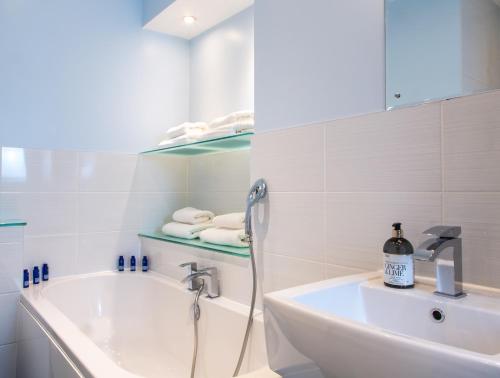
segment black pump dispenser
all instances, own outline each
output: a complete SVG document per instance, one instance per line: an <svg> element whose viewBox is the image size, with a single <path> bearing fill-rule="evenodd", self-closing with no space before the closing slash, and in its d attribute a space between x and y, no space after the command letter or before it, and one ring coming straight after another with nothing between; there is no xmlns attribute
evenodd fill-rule
<svg viewBox="0 0 500 378"><path fill-rule="evenodd" d="M384 284L389 287L402 289L414 287L414 264L413 255L414 251L411 243L403 237L403 232L401 227L401 223L397 222L392 225L393 230L391 238L386 241L383 247L384 257Z"/></svg>

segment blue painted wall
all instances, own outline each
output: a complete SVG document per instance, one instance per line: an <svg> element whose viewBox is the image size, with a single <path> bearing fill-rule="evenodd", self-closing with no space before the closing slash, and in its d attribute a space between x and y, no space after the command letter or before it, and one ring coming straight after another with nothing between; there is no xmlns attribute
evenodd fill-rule
<svg viewBox="0 0 500 378"><path fill-rule="evenodd" d="M176 0L143 0L143 25L145 25L160 13L171 4Z"/></svg>
<svg viewBox="0 0 500 378"><path fill-rule="evenodd" d="M189 119L189 43L183 40L142 30L142 0L15 0L0 0L0 145L33 148L53 148L87 150L139 151L156 143L158 136L168 127Z"/></svg>
<svg viewBox="0 0 500 378"><path fill-rule="evenodd" d="M192 121L201 120L208 121L216 117L239 110L253 110L254 102L254 52L253 7L251 7L215 26L199 36L191 40L190 45L191 58L190 63L190 117Z"/></svg>
<svg viewBox="0 0 500 378"><path fill-rule="evenodd" d="M258 131L285 128L384 110L385 67L384 58L384 0L314 0L255 0L255 97L256 127Z"/></svg>

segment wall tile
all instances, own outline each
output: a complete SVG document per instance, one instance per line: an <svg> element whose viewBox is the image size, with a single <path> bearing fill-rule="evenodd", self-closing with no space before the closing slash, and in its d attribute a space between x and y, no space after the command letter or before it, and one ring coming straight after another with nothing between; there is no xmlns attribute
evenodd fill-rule
<svg viewBox="0 0 500 378"><path fill-rule="evenodd" d="M0 193L0 213L4 218L11 219L23 219L29 223L25 228L25 234L31 236L76 233L77 229L77 193Z"/></svg>
<svg viewBox="0 0 500 378"><path fill-rule="evenodd" d="M500 287L500 193L445 193L444 202L444 223L462 226L463 249L463 268L465 281L491 286Z"/></svg>
<svg viewBox="0 0 500 378"><path fill-rule="evenodd" d="M184 193L140 193L138 195L141 208L141 222L140 231L154 231L160 229L167 221L171 221L171 216L173 212L183 207L187 206L187 195Z"/></svg>
<svg viewBox="0 0 500 378"><path fill-rule="evenodd" d="M416 247L426 237L421 234L426 229L435 225L441 224L441 193L328 193L326 203L327 219L326 242L326 254L328 263L367 270L376 270L381 269L383 256L382 252L383 244L391 235L391 224L396 221L402 222L405 235Z"/></svg>
<svg viewBox="0 0 500 378"><path fill-rule="evenodd" d="M114 192L123 191L128 191L131 189L137 165L137 155L112 153L94 152L81 152L79 155L79 185L80 191L85 192L91 191L96 192L103 192L110 191Z"/></svg>
<svg viewBox="0 0 500 378"><path fill-rule="evenodd" d="M141 197L138 193L119 192L103 193L80 193L78 199L79 210L78 219L78 224L79 232L85 233L92 232L106 232L124 230L139 230L141 223Z"/></svg>
<svg viewBox="0 0 500 378"><path fill-rule="evenodd" d="M0 243L22 243L23 239L24 231L24 227L0 227ZM1 193L0 192L0 202L2 199ZM3 220L4 219L2 215L0 212L0 216Z"/></svg>
<svg viewBox="0 0 500 378"><path fill-rule="evenodd" d="M327 279L340 277L349 275L358 274L365 272L366 272L366 270L354 268L338 265L326 264L325 267L325 278Z"/></svg>
<svg viewBox="0 0 500 378"><path fill-rule="evenodd" d="M157 156L147 156L141 155L139 158L133 185L133 190L140 192L187 192L187 180L188 158L168 155Z"/></svg>
<svg viewBox="0 0 500 378"><path fill-rule="evenodd" d="M323 263L325 255L324 236L325 228L324 195L320 193L270 193L265 203L267 207L266 221L267 229L261 229L259 225L255 227L259 230L257 242L260 250L264 250L272 253L310 260Z"/></svg>
<svg viewBox="0 0 500 378"><path fill-rule="evenodd" d="M16 325L17 305L19 301L19 293L11 293L7 294L1 294L0 297L0 345L12 343L16 341Z"/></svg>
<svg viewBox="0 0 500 378"><path fill-rule="evenodd" d="M312 261L293 258L286 256L278 255L270 253L264 253L263 260L264 277L263 278L263 289L264 293L279 290L290 287L318 281L325 279L323 265Z"/></svg>
<svg viewBox="0 0 500 378"><path fill-rule="evenodd" d="M443 102L444 151L445 185L445 191L500 191L500 139L500 91L490 93L464 97Z"/></svg>
<svg viewBox="0 0 500 378"><path fill-rule="evenodd" d="M34 237L26 237L24 245L24 250L23 267L28 268L31 274L32 269L35 265L41 267L46 262L49 266L50 277L57 277L67 275L75 274L76 270L76 263L78 243L78 237L75 233L74 235L62 235Z"/></svg>
<svg viewBox="0 0 500 378"><path fill-rule="evenodd" d="M249 189L250 181L249 167L250 161L250 154L248 150L240 151L196 156L189 159L189 181L188 188L190 192L201 192L212 191L223 192L246 191Z"/></svg>
<svg viewBox="0 0 500 378"><path fill-rule="evenodd" d="M0 243L0 294L15 292L19 290L22 285L22 277L23 245L20 243Z"/></svg>
<svg viewBox="0 0 500 378"><path fill-rule="evenodd" d="M34 150L18 148L1 147L0 184L0 191L11 192L74 192L78 190L77 171L77 153L68 151Z"/></svg>
<svg viewBox="0 0 500 378"><path fill-rule="evenodd" d="M17 346L14 342L13 344L4 345L0 346L0 378L12 378L16 377L16 368Z"/></svg>
<svg viewBox="0 0 500 378"><path fill-rule="evenodd" d="M112 270L116 270L117 261L119 255L125 255L127 267L129 262L128 259L132 254L139 256L139 239L136 232L123 232L110 232L100 233L80 234L79 239L77 262L77 273L85 273Z"/></svg>
<svg viewBox="0 0 500 378"><path fill-rule="evenodd" d="M189 205L197 208L210 210L217 215L235 212L241 212L245 211L245 208L247 192L188 192L188 203Z"/></svg>
<svg viewBox="0 0 500 378"><path fill-rule="evenodd" d="M334 121L326 125L326 190L332 192L353 192L364 191L368 192L399 191L415 192L420 191L441 191L440 121L441 117L439 102L427 105L388 112L376 113L358 117Z"/></svg>
<svg viewBox="0 0 500 378"><path fill-rule="evenodd" d="M311 126L294 128L280 131L258 134L253 137L252 143L251 172L252 182L259 178L263 178L268 181L269 189L273 191L298 192L318 192L324 190L324 127L320 124Z"/></svg>

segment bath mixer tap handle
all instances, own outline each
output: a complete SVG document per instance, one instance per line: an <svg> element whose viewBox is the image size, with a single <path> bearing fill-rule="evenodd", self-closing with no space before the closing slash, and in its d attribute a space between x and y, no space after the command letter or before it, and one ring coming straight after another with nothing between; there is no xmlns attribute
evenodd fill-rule
<svg viewBox="0 0 500 378"><path fill-rule="evenodd" d="M184 268L186 268L186 272L188 277L192 275L197 272L198 266L196 262L187 262L179 265L179 267ZM200 283L195 281L194 282L192 278L188 283L188 287L187 285L188 290L192 291L196 291L200 287Z"/></svg>
<svg viewBox="0 0 500 378"><path fill-rule="evenodd" d="M187 262L179 265L179 267L183 268L184 267L189 267L191 271L197 271L197 263L195 262Z"/></svg>

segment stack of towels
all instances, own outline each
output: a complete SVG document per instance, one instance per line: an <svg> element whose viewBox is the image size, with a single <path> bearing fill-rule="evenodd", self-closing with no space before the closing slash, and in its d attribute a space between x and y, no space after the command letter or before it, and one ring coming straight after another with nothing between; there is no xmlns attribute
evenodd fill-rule
<svg viewBox="0 0 500 378"><path fill-rule="evenodd" d="M248 247L249 245L245 232L244 213L232 213L214 217L212 212L205 210L201 210L189 207L175 211L172 217L174 221L166 224L162 228L162 232L167 235L187 239L194 239L199 238L203 241L212 244L225 245L237 247Z"/></svg>
<svg viewBox="0 0 500 378"><path fill-rule="evenodd" d="M204 122L187 122L171 128L167 130L165 138L158 144L163 147L170 147L178 145L213 139L237 134L245 132L254 132L254 111L238 111L215 119L208 123Z"/></svg>
<svg viewBox="0 0 500 378"><path fill-rule="evenodd" d="M200 239L205 242L214 244L234 246L237 247L248 247L249 245L245 231L245 217L244 213L232 213L218 216L213 219L214 228L204 229L200 234Z"/></svg>
<svg viewBox="0 0 500 378"><path fill-rule="evenodd" d="M194 239L199 237L201 231L214 226L212 220L215 216L212 212L205 210L201 210L190 207L188 207L175 211L172 216L173 222L165 224L162 228L162 232L167 235L187 239Z"/></svg>

